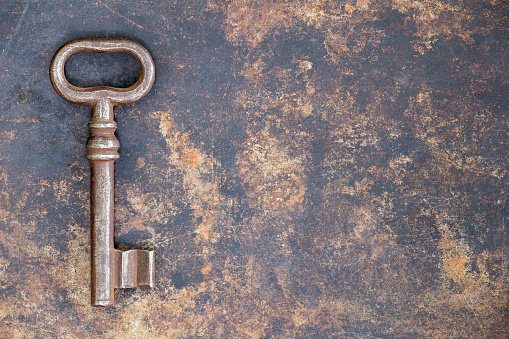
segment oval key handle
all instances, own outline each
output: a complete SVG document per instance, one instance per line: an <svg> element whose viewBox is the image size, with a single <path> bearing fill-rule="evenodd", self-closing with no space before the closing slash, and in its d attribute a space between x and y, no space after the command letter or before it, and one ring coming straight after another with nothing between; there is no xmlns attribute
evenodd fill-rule
<svg viewBox="0 0 509 339"><path fill-rule="evenodd" d="M50 78L53 86L59 95L70 102L91 105L91 119L89 123L90 135L86 145L87 157L91 164L90 187L91 266L91 302L93 306L105 306L112 305L114 301L114 289L140 287L150 288L155 286L155 257L154 250L133 249L125 251L114 248L114 161L119 158L119 142L114 133L117 127L113 112L114 105L131 103L138 100L148 93L155 79L155 68L150 54L140 45L132 41L117 39L89 39L69 42L57 51L50 65ZM65 61L70 55L80 51L105 53L112 52L125 52L133 54L139 60L141 71L140 77L134 85L128 88L117 88L101 86L82 88L71 85L64 76Z"/></svg>
<svg viewBox="0 0 509 339"><path fill-rule="evenodd" d="M126 104L134 102L146 95L151 88L155 78L155 69L153 61L147 50L139 44L132 41L121 39L84 39L69 42L60 48L54 56L51 62L50 71L50 78L53 86L60 96L73 103L93 105L97 102L103 100L109 100L113 105ZM121 52L126 52L135 56L140 64L140 76L136 83L128 88L116 88L104 86L100 86L84 88L73 86L67 80L64 74L64 69L65 63L68 57L73 54L81 51L102 53Z"/></svg>

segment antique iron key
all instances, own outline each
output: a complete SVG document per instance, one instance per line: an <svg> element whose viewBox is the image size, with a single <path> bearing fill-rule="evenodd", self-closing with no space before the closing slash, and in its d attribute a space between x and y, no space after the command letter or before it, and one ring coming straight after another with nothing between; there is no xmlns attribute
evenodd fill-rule
<svg viewBox="0 0 509 339"><path fill-rule="evenodd" d="M114 304L114 288L147 287L154 287L155 277L155 259L153 250L134 250L122 251L114 248L114 162L118 157L119 142L114 134L118 124L114 121L113 106L132 103L140 99L148 93L155 79L155 69L152 58L146 49L133 41L118 39L84 39L70 42L61 47L53 57L50 68L50 76L53 87L60 96L73 103L90 105L92 109L91 119L89 123L90 135L86 145L88 159L91 165L90 207L91 221L91 301L93 306L105 306ZM105 86L82 88L71 85L65 78L64 69L66 60L70 55L80 51L104 53L115 52L127 52L135 56L140 64L140 77L135 84L128 88L114 88Z"/></svg>

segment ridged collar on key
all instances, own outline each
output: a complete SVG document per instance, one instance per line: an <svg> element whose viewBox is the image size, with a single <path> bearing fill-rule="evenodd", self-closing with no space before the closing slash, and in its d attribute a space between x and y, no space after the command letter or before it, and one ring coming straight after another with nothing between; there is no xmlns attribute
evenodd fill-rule
<svg viewBox="0 0 509 339"><path fill-rule="evenodd" d="M153 61L147 50L139 44L132 41L121 39L85 39L68 42L60 48L54 56L51 62L50 69L50 78L53 86L59 95L71 102L82 104L95 105L96 102L103 100L110 101L113 105L126 104L134 102L140 99L148 93L155 79L155 69ZM64 70L65 62L69 56L79 51L83 51L103 53L118 52L126 52L135 56L140 64L140 76L136 83L128 88L118 88L101 86L82 88L71 85L65 77Z"/></svg>

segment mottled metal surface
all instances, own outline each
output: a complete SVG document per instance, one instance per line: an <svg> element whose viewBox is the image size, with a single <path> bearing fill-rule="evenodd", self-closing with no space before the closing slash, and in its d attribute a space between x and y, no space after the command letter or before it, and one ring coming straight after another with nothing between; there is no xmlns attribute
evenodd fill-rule
<svg viewBox="0 0 509 339"><path fill-rule="evenodd" d="M508 338L508 131L508 2L500 1L289 1L7 1L0 6L0 105L0 338L120 337L125 338L413 338ZM115 307L98 309L89 306L89 173L83 145L88 137L89 108L65 102L52 89L47 72L52 55L68 40L98 37L127 38L147 47L159 72L152 91L140 102L115 108L121 157L116 163L115 241L125 249L157 247L156 288L117 290ZM77 86L103 75L101 81L128 85L139 75L117 72L123 65L99 70L94 64L135 64L131 58L76 55L68 64L68 79Z"/></svg>
<svg viewBox="0 0 509 339"><path fill-rule="evenodd" d="M69 102L90 105L92 110L89 124L90 136L86 144L87 158L90 162L90 194L91 302L92 306L111 306L114 302L114 288L154 287L155 273L155 257L153 251L141 250L117 251L114 246L114 161L118 159L119 142L114 133L117 128L113 110L115 105L133 103L145 96L151 88L155 80L155 69L153 61L147 50L137 43L123 39L83 39L67 43L59 49L52 59L49 74L51 82L56 92ZM99 86L91 87L77 87L70 84L65 76L65 63L70 56L81 51L102 53L125 52L132 54L139 61L140 77L132 86L125 88Z"/></svg>

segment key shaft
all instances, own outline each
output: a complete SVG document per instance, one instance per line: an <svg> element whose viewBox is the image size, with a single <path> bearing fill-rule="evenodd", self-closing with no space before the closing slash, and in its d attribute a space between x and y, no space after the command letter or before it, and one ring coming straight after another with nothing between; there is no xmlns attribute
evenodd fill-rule
<svg viewBox="0 0 509 339"><path fill-rule="evenodd" d="M116 272L114 249L114 161L119 158L119 142L115 136L116 124L113 119L113 107L109 101L102 100L92 107L92 117L89 127L91 135L87 142L87 157L90 161L91 179L90 193L91 201L90 205L91 223L91 261L92 267L91 276L92 302L93 306L105 306L113 303Z"/></svg>

